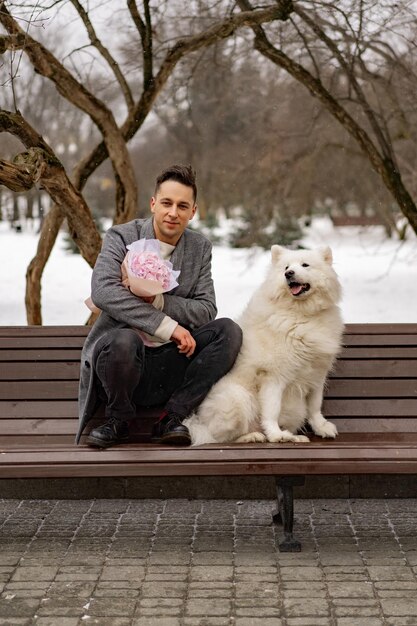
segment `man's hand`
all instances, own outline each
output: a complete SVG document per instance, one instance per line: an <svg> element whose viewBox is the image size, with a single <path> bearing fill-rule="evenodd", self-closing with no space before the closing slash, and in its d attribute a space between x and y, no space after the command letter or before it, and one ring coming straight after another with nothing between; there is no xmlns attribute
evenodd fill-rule
<svg viewBox="0 0 417 626"><path fill-rule="evenodd" d="M194 352L196 345L196 343L189 331L179 325L178 325L171 336L171 340L175 342L179 348L179 352L184 354L188 357L191 357Z"/></svg>

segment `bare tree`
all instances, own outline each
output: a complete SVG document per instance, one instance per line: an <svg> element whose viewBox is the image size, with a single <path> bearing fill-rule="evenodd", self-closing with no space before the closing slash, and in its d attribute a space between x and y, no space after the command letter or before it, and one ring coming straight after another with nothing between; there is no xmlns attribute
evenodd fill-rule
<svg viewBox="0 0 417 626"><path fill-rule="evenodd" d="M111 162L116 183L116 222L126 221L137 213L137 188L127 143L136 133L145 121L157 98L178 63L185 55L231 36L240 28L273 20L288 19L288 2L283 0L265 8L247 12L235 13L226 6L220 19L196 20L193 33L178 38L172 35L165 41L160 41L155 34L152 11L149 0L143 0L141 10L134 0L127 0L127 8L140 43L142 76L139 96L135 95L116 59L98 35L88 13L78 0L71 0L74 10L84 26L88 35L91 49L109 68L126 108L125 120L119 124L108 105L85 85L90 81L77 78L76 71L71 72L43 43L30 35L28 27L22 28L9 9L7 0L0 0L0 21L7 34L0 38L0 52L23 50L34 71L52 82L62 97L89 116L99 130L102 140L75 167L71 179L67 175L61 179L68 193L74 189L82 199L82 190L86 182L99 165L109 157ZM40 289L42 272L55 240L51 233L57 233L63 218L83 212L86 205L68 203L68 195L65 202L56 196L55 204L43 226L37 253L28 270L26 298L29 324L41 324ZM87 260L93 265L100 248L97 230L91 218L86 231L71 232L85 257L85 242L96 241L94 255ZM0 130L20 135L13 121L14 113L3 110L0 125ZM51 150L50 146L45 146L41 138L30 133L30 142L24 145L36 149ZM11 169L5 176L0 170L0 183L10 185ZM44 174L46 170L41 167L35 169L35 178ZM51 2L59 10L63 4ZM161 15L157 8L157 17L161 21ZM158 46L155 53L155 42Z"/></svg>
<svg viewBox="0 0 417 626"><path fill-rule="evenodd" d="M186 82L177 75L170 78L169 87L159 99L155 110L163 124L149 132L149 138L143 136L143 145L153 147L147 149L146 162L141 156L142 147L135 148L135 160L149 172L155 171L155 161L162 152L179 155L181 159L195 164L199 173L199 215L204 218L203 208L208 214L208 223L213 224L220 209L229 215L236 210L246 221L238 238L241 244L266 244L274 238L284 244L300 234L296 227L298 218L317 212L360 212L365 219L379 211L375 218L386 225L387 230L395 230L393 201L357 145L330 114L303 87L282 71L272 76L267 62L260 62L252 52L252 46L240 39L222 42L183 61ZM324 59L320 72L325 72L326 63Z"/></svg>
<svg viewBox="0 0 417 626"><path fill-rule="evenodd" d="M351 136L379 175L413 229L417 234L417 207L402 179L389 125L389 114L383 110L381 99L369 83L381 58L386 64L387 58L397 66L397 58L386 38L387 32L392 39L410 44L402 29L409 20L411 7L410 2L376 3L370 0L356 0L350 3L334 2L324 3L314 0L292 2L292 14L287 23L268 29L259 25L253 25L255 49L275 65L283 69L308 89ZM247 12L254 9L249 0L236 0L242 11ZM323 72L323 59L327 59L327 67L335 70Z"/></svg>

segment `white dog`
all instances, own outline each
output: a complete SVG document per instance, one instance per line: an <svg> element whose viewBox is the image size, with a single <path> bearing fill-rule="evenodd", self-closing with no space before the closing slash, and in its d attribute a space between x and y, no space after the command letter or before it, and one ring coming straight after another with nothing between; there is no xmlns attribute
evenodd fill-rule
<svg viewBox="0 0 417 626"><path fill-rule="evenodd" d="M340 348L343 329L343 324L338 304L341 294L340 284L332 265L332 254L330 248L291 251L274 244L271 249L272 263L264 282L255 292L238 322L243 332L242 347L233 369L215 384L195 414L183 423L189 428L193 444L233 442L309 442L308 437L296 433L307 421L318 436L334 438L337 434L336 426L324 418L321 411L324 384L328 373Z"/></svg>

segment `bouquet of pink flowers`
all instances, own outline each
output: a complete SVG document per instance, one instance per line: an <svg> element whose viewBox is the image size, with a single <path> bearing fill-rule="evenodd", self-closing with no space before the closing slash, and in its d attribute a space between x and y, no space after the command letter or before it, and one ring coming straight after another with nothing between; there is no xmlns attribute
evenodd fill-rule
<svg viewBox="0 0 417 626"><path fill-rule="evenodd" d="M149 297L169 291L178 285L177 279L181 271L174 270L171 261L161 259L159 241L155 239L140 239L127 246L128 252L125 257L121 266L122 278L122 284L127 288L135 295L141 297ZM94 304L90 296L85 302L88 308L94 313L98 313L101 311Z"/></svg>
<svg viewBox="0 0 417 626"><path fill-rule="evenodd" d="M122 264L122 283L129 288L131 292L140 297L147 297L152 296L169 291L178 285L177 279L181 271L174 271L171 261L161 259L159 242L155 239L140 239L127 246L128 252Z"/></svg>

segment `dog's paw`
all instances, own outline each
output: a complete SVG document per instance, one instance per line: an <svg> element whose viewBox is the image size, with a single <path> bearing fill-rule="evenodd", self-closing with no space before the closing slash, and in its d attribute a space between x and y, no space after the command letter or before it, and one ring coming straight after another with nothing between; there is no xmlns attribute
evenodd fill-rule
<svg viewBox="0 0 417 626"><path fill-rule="evenodd" d="M303 435L295 435L295 440L293 440L297 443L309 443L310 441L310 440L307 436Z"/></svg>
<svg viewBox="0 0 417 626"><path fill-rule="evenodd" d="M263 433L259 432L252 432L238 438L235 443L263 443L267 441L266 437Z"/></svg>
<svg viewBox="0 0 417 626"><path fill-rule="evenodd" d="M323 438L335 438L338 433L336 425L329 421L325 420L320 426L313 427L314 433L319 436Z"/></svg>
<svg viewBox="0 0 417 626"><path fill-rule="evenodd" d="M304 435L298 435L294 434L287 430L283 430L278 434L274 436L269 436L268 441L272 443L284 443L288 442L297 443L306 443L310 442L309 438Z"/></svg>

